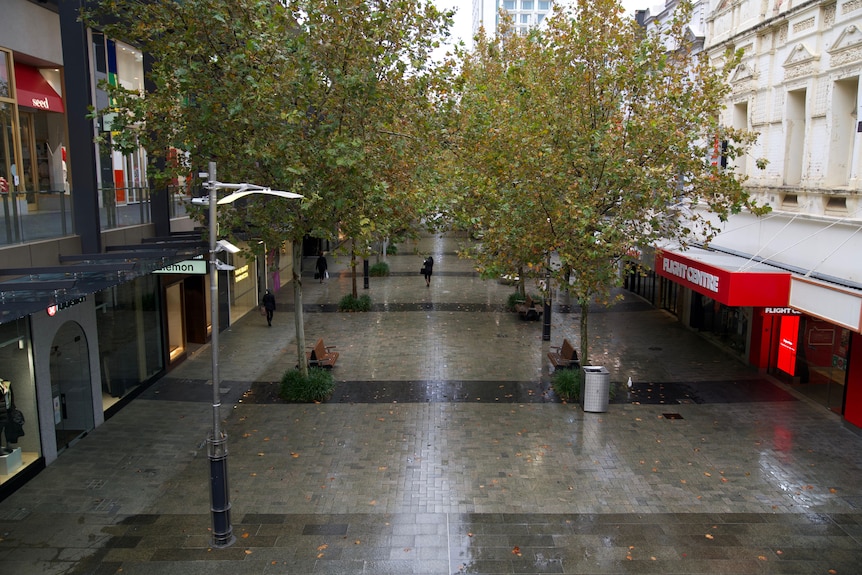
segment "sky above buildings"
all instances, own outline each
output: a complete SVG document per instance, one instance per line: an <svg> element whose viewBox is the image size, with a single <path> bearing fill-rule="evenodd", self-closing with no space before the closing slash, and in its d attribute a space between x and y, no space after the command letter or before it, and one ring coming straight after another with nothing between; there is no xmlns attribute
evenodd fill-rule
<svg viewBox="0 0 862 575"><path fill-rule="evenodd" d="M472 0L434 0L436 5L441 9L457 9L453 30L453 38L458 39L462 39L469 45L472 35ZM631 14L635 10L648 8L652 5L658 3L659 0L622 0L623 7Z"/></svg>

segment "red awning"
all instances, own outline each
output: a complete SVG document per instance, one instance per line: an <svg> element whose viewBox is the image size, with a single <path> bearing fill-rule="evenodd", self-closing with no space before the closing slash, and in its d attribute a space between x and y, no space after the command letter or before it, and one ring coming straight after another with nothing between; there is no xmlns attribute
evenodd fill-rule
<svg viewBox="0 0 862 575"><path fill-rule="evenodd" d="M737 307L788 307L791 273L737 256L695 248L682 253L668 250L657 250L655 261L655 270L658 274L728 306Z"/></svg>
<svg viewBox="0 0 862 575"><path fill-rule="evenodd" d="M29 107L53 112L64 113L63 100L45 79L37 68L25 65L16 64L14 68L17 97L19 106Z"/></svg>

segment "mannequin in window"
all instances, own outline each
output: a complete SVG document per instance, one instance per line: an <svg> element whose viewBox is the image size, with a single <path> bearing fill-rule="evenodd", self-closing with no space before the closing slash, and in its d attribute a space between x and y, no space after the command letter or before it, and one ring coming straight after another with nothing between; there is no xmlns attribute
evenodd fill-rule
<svg viewBox="0 0 862 575"><path fill-rule="evenodd" d="M23 415L15 408L14 400L12 395L11 384L8 380L0 380L0 418L0 433L5 434L5 446L0 447L0 456L12 453L13 449L9 444L17 444L19 438L24 435L23 425L24 421Z"/></svg>
<svg viewBox="0 0 862 575"><path fill-rule="evenodd" d="M8 434L5 433L7 426L10 422L12 401L12 395L10 382L6 380L0 380L0 440L5 435L5 445L0 441L0 455L5 455L13 452L8 446Z"/></svg>

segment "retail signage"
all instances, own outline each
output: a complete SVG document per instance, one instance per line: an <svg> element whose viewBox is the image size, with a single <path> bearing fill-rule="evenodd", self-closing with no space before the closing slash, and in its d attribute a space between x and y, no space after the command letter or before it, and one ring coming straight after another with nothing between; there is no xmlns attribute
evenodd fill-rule
<svg viewBox="0 0 862 575"><path fill-rule="evenodd" d="M205 275L207 272L207 266L208 262L203 260L185 260L167 266L158 270L153 271L153 273L160 274L192 274Z"/></svg>
<svg viewBox="0 0 862 575"><path fill-rule="evenodd" d="M53 317L57 312L68 308L78 304L86 301L86 296L82 296L74 299L56 304L51 305L46 308L46 312L49 316Z"/></svg>
<svg viewBox="0 0 862 575"><path fill-rule="evenodd" d="M753 271L738 271L732 270L666 250L659 250L655 257L655 269L658 274L726 305L737 307L771 307L786 306L788 302L790 276L789 272ZM713 252L702 251L703 257L709 257ZM726 261L727 255L721 254L722 261ZM745 261L740 258L740 265Z"/></svg>
<svg viewBox="0 0 862 575"><path fill-rule="evenodd" d="M237 283L243 281L249 277L249 265L245 265L235 269L234 282Z"/></svg>
<svg viewBox="0 0 862 575"><path fill-rule="evenodd" d="M694 265L690 265L670 258L663 258L662 265L662 271L672 276L675 276L684 280L691 284L704 288L708 291L715 293L719 293L719 288L720 278L718 274L711 273Z"/></svg>
<svg viewBox="0 0 862 575"><path fill-rule="evenodd" d="M16 64L14 72L16 83L16 91L19 105L45 111L64 113L64 105L61 97L42 75L39 69L23 64Z"/></svg>
<svg viewBox="0 0 862 575"><path fill-rule="evenodd" d="M800 317L790 317L782 318L779 331L779 343L778 350L777 367L786 373L792 376L796 374L796 358L797 354L799 325Z"/></svg>
<svg viewBox="0 0 862 575"><path fill-rule="evenodd" d="M789 307L767 307L763 309L764 315L802 315L799 311Z"/></svg>

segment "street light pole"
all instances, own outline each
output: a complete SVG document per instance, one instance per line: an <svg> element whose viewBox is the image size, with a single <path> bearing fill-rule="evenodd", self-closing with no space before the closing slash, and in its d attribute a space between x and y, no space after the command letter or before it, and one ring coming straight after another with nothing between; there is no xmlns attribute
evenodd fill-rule
<svg viewBox="0 0 862 575"><path fill-rule="evenodd" d="M232 532L230 513L230 498L228 482L227 457L227 435L220 430L220 408L221 404L220 391L219 366L218 270L217 265L217 207L216 162L210 162L208 174L209 202L209 226L211 321L212 325L211 336L212 375L213 395L212 433L207 442L210 467L211 487L212 535L212 547L227 547L233 544L236 539Z"/></svg>
<svg viewBox="0 0 862 575"><path fill-rule="evenodd" d="M207 177L208 198L192 198L192 203L200 205L209 204L209 258L211 309L211 347L213 396L212 431L207 440L210 466L212 524L212 546L218 548L228 547L236 541L232 531L230 512L231 508L228 481L227 455L227 434L220 429L220 409L221 405L220 390L219 365L218 272L220 268L217 254L222 244L235 251L240 250L225 240L218 241L217 205L231 203L250 194L259 194L292 199L302 199L300 194L267 188L246 183L238 184L229 184L218 182L216 178L216 162L210 162ZM236 190L218 201L217 192L219 188Z"/></svg>
<svg viewBox="0 0 862 575"><path fill-rule="evenodd" d="M551 297L552 299L551 268L550 253L548 256L548 264L546 270L546 291L543 306L543 320L542 341L550 341L551 337L551 320L552 306Z"/></svg>

